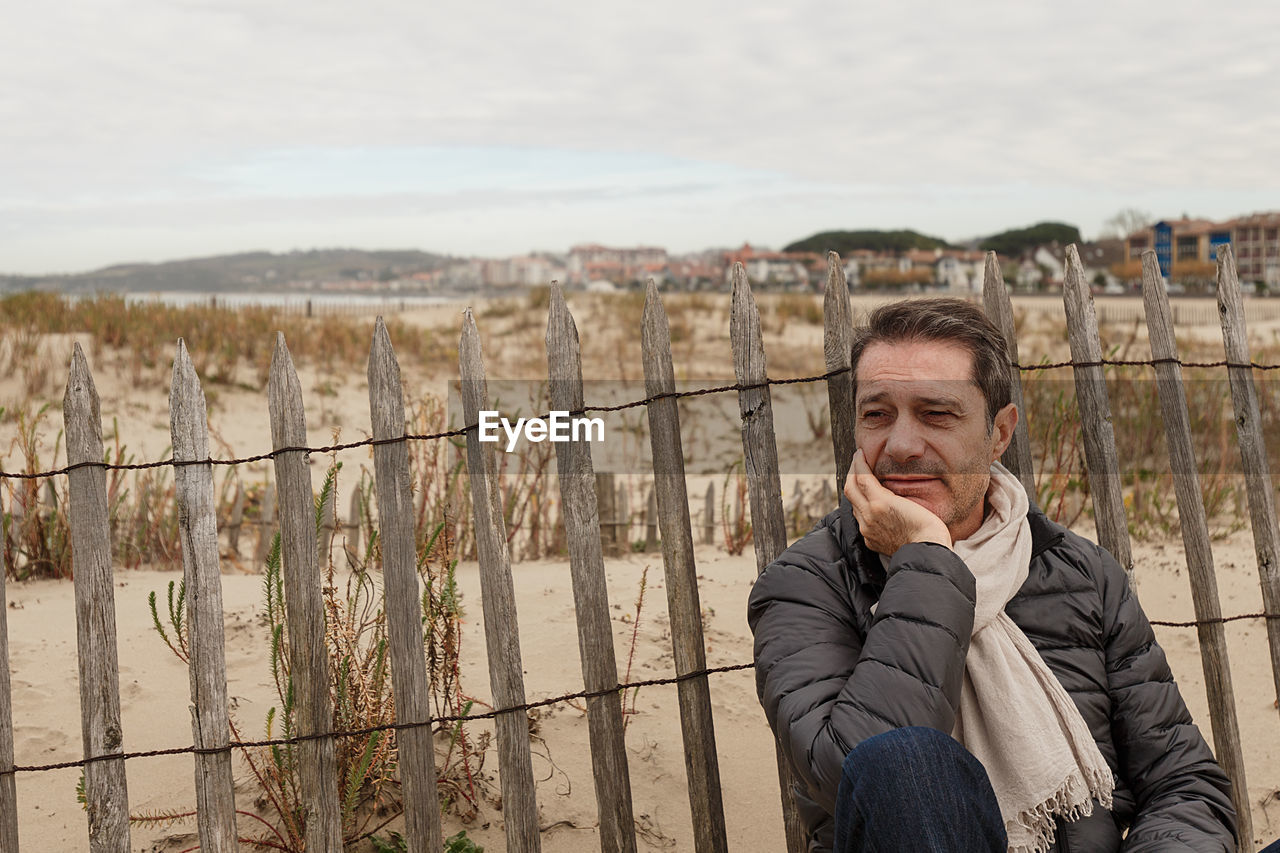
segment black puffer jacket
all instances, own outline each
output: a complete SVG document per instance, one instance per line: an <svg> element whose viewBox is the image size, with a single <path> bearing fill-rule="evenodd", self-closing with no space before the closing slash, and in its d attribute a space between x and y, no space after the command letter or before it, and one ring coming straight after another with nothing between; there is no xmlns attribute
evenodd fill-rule
<svg viewBox="0 0 1280 853"><path fill-rule="evenodd" d="M967 567L950 549L927 543L905 545L895 554L888 573L862 540L846 499L812 532L785 551L759 578L750 597L748 618L755 637L757 689L768 719L798 779L801 817L808 829L811 852L832 849L832 814L844 756L862 740L896 727L925 726L952 731L974 614L975 581ZM1034 544L1028 579L1006 608L1072 697L1117 779L1111 813L1096 805L1092 817L1057 827L1057 850L1098 852L1234 851L1235 819L1227 780L1190 717L1150 627L1119 565L1105 550L1054 523L1033 507L1028 516Z"/></svg>

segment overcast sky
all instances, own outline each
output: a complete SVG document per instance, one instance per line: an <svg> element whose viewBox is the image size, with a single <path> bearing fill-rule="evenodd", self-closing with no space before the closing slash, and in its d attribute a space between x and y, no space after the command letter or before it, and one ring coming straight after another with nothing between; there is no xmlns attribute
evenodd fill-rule
<svg viewBox="0 0 1280 853"><path fill-rule="evenodd" d="M1052 219L1076 223L1089 238L1120 208L1221 218L1280 206L1280 4L1273 0L1093 0L1071 3L916 0L769 3L647 0L644 4L473 2L278 0L76 0L66 4L9 4L0 33L0 272L48 272L239 251L347 246L493 255L568 248L578 242L661 245L674 252L750 242L775 248L819 230L910 227L952 240Z"/></svg>

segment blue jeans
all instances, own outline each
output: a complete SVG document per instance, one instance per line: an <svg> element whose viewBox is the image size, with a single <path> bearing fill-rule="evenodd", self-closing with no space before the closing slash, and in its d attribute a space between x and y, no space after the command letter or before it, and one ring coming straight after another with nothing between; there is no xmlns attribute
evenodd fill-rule
<svg viewBox="0 0 1280 853"><path fill-rule="evenodd" d="M974 853L978 851L1006 852L1007 838L996 798L983 765L951 737L932 728L911 727L892 730L861 742L845 759L836 803L835 822L835 853L889 853L893 851L918 851L922 853Z"/></svg>

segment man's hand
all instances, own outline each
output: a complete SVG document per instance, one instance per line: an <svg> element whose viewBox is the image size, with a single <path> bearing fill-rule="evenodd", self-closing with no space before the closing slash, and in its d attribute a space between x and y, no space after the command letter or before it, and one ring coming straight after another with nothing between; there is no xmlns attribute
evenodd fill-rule
<svg viewBox="0 0 1280 853"><path fill-rule="evenodd" d="M934 542L950 548L952 544L951 536L942 520L928 509L908 499L895 494L880 483L866 462L863 452L860 448L855 454L844 488L865 541L873 550L891 557L901 545L913 542Z"/></svg>

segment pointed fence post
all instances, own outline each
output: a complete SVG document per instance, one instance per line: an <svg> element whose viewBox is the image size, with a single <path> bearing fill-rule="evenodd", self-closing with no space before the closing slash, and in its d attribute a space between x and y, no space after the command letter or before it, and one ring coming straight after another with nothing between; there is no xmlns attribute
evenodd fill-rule
<svg viewBox="0 0 1280 853"><path fill-rule="evenodd" d="M827 372L845 371L827 380L832 436L835 459L835 483L837 491L842 490L856 449L854 434L855 416L853 378L850 368L853 337L853 315L846 278L840 256L834 252L828 252L828 283L824 297L824 356Z"/></svg>
<svg viewBox="0 0 1280 853"><path fill-rule="evenodd" d="M68 466L75 466L69 473L69 518L71 530L77 629L82 731L85 759L123 752L120 704L114 591L99 398L81 346L75 343L64 401L64 416ZM123 758L88 762L84 770L90 853L128 853L130 846L127 785Z"/></svg>
<svg viewBox="0 0 1280 853"><path fill-rule="evenodd" d="M593 771L603 853L633 853L637 849L620 694L607 588L599 534L600 524L594 488L594 473L589 442L575 441L555 443L564 525L566 529L584 688L602 694L586 698ZM578 331L558 283L552 285L546 341L549 370L551 409L577 418L585 407Z"/></svg>
<svg viewBox="0 0 1280 853"><path fill-rule="evenodd" d="M1077 249L1074 244L1067 247L1063 295L1073 367L1077 405L1080 414L1091 495L1094 506L1099 544L1110 552L1127 572L1131 588L1136 589L1131 548L1122 495L1112 419L1102 362L1103 355L1098 332L1093 297L1084 276Z"/></svg>
<svg viewBox="0 0 1280 853"><path fill-rule="evenodd" d="M775 560L787 546L787 537L771 398L759 313L742 263L735 263L732 272L731 342L737 383L746 387L738 392L743 450L749 490L753 540L758 574ZM794 796L795 779L776 738L775 743L786 842L789 853L802 853L806 846Z"/></svg>
<svg viewBox="0 0 1280 853"><path fill-rule="evenodd" d="M1215 754L1232 784L1232 800L1237 812L1238 836L1243 846L1251 850L1253 836L1251 816L1227 647L1207 523L1191 435L1191 428L1170 307L1154 250L1146 250L1142 255L1144 304L1162 414L1186 556L1197 629L1214 740Z"/></svg>
<svg viewBox="0 0 1280 853"><path fill-rule="evenodd" d="M477 425L480 411L489 409L488 392L479 335L470 309L466 309L459 349L461 390L467 434L467 466L471 487L491 688L496 709L514 709L500 714L495 718L507 847L513 853L536 853L541 849L530 748L521 656L514 591L494 444L481 442Z"/></svg>
<svg viewBox="0 0 1280 853"><path fill-rule="evenodd" d="M706 675L691 675L707 669L691 529L677 399L666 395L647 404L658 511L676 675L689 676L677 684L696 853L727 853L726 831L708 681ZM647 398L676 393L671 355L669 325L656 285L649 280L643 316L642 348Z"/></svg>
<svg viewBox="0 0 1280 853"><path fill-rule="evenodd" d="M332 707L329 689L329 672L313 492L306 450L307 431L300 384L282 333L278 333L267 385L276 477L280 504L281 555L289 644L290 676L295 688L297 734L307 736L332 732ZM332 737L319 737L298 743L302 798L308 809L305 834L307 850L338 851L343 847L335 747Z"/></svg>
<svg viewBox="0 0 1280 853"><path fill-rule="evenodd" d="M193 744L201 751L195 755L195 779L198 833L202 852L229 853L238 850L229 727L222 596L212 465L210 461L206 405L202 387L183 340L179 338L172 374L170 406L175 491L186 592L189 645L189 664ZM243 490L238 489L234 524L244 505Z"/></svg>
<svg viewBox="0 0 1280 853"><path fill-rule="evenodd" d="M1273 488L1256 390L1254 383L1241 290L1230 245L1218 246L1217 272L1219 309L1243 472L1245 478L1264 609L1269 614L1280 614L1280 530L1277 525ZM1266 619L1268 641L1276 699L1280 702L1280 619Z"/></svg>
<svg viewBox="0 0 1280 853"><path fill-rule="evenodd" d="M4 543L0 540L0 850L18 851L18 819L16 789L16 782L13 770L14 764L14 739L12 721L12 699L10 679L10 662L8 644L6 583L7 566L4 555Z"/></svg>
<svg viewBox="0 0 1280 853"><path fill-rule="evenodd" d="M382 316L377 316L367 372L373 438L376 443L373 448L384 581L384 596L397 724L414 723L415 727L397 730L400 775L406 819L406 840L408 853L438 853L443 847L428 689L429 684L424 655L422 617L417 569L408 449L405 442L405 418L400 371Z"/></svg>
<svg viewBox="0 0 1280 853"><path fill-rule="evenodd" d="M1033 463L1029 438L1029 428L1019 365L1018 342L1010 298L1000 270L998 259L994 251L988 251L985 259L983 297L985 312L994 325L999 329L1005 341L1010 361L1009 369L1011 397L1019 415L1011 442L1002 457L1002 463L1018 478L1032 503L1037 500Z"/></svg>

